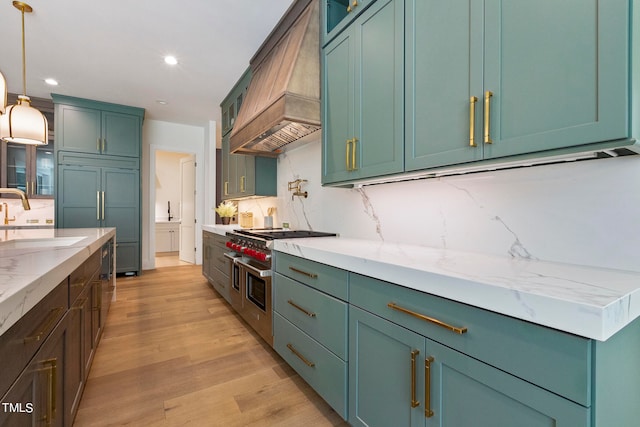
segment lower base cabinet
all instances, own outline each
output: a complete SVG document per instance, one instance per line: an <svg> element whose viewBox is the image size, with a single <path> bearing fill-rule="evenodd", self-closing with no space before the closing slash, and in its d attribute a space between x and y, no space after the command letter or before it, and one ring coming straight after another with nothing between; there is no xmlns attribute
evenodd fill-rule
<svg viewBox="0 0 640 427"><path fill-rule="evenodd" d="M225 244L227 240L225 236L218 235L210 232L203 231L203 275L207 278L209 282L224 299L231 304L229 269L229 261L223 256L227 250Z"/></svg>
<svg viewBox="0 0 640 427"><path fill-rule="evenodd" d="M104 326L110 298L113 294L111 270L102 264L106 261L111 262L109 249L113 242L109 242L88 259L6 332L0 338L0 353L5 369L1 371L0 380L1 387L0 427L43 426L72 426L89 372ZM10 363L5 363L5 358L11 358Z"/></svg>
<svg viewBox="0 0 640 427"><path fill-rule="evenodd" d="M349 311L351 340L349 351L351 355L349 376L350 398L349 423L355 426L429 426L456 427L463 426L486 427L539 427L546 426L569 427L590 425L590 410L459 352L431 340L382 318L352 306Z"/></svg>

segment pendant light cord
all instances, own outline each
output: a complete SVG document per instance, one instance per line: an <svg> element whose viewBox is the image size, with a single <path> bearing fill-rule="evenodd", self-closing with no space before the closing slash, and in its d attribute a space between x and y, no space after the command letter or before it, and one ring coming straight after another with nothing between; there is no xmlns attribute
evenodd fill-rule
<svg viewBox="0 0 640 427"><path fill-rule="evenodd" d="M25 37L25 27L24 14L25 10L23 6L21 9L22 21L22 55L23 77L23 95L26 96L26 60Z"/></svg>

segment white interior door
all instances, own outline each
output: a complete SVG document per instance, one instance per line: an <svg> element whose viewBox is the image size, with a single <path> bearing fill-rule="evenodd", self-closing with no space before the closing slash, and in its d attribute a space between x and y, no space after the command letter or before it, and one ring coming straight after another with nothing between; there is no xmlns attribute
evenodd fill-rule
<svg viewBox="0 0 640 427"><path fill-rule="evenodd" d="M191 156L180 159L181 191L180 216L181 220L180 227L180 239L179 256L180 260L191 263L195 263L195 156Z"/></svg>

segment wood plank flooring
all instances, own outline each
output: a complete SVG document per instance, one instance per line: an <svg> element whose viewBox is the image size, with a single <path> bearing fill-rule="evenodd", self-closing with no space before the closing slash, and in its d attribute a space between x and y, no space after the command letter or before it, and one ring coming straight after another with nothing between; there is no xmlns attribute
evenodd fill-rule
<svg viewBox="0 0 640 427"><path fill-rule="evenodd" d="M140 426L175 426L189 424L196 426L341 426L347 425L276 353L257 336L209 285L201 273L201 266L189 265L145 271L141 277L117 278L117 301L112 303L101 342L98 348L74 426L98 426L117 425Z"/></svg>

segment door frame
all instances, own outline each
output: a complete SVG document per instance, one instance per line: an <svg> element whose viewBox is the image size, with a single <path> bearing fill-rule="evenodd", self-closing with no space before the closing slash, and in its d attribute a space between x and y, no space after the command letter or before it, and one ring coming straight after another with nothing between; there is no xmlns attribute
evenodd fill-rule
<svg viewBox="0 0 640 427"><path fill-rule="evenodd" d="M194 157L196 164L196 170L195 189L196 193L195 200L195 209L196 225L194 229L196 246L195 263L200 265L201 261L201 241L199 238L199 232L203 219L201 213L201 207L203 203L204 190L199 187L199 180L198 163L202 164L201 153L193 150L174 148L156 144L149 144L149 173L147 178L149 179L149 205L147 209L147 220L149 235L148 241L150 254L147 263L150 265L144 265L143 269L155 269L155 260L154 251L156 239L155 230L155 214L156 192L155 188L156 160L156 155L158 151L163 151L191 155ZM143 264L145 257L143 252Z"/></svg>

